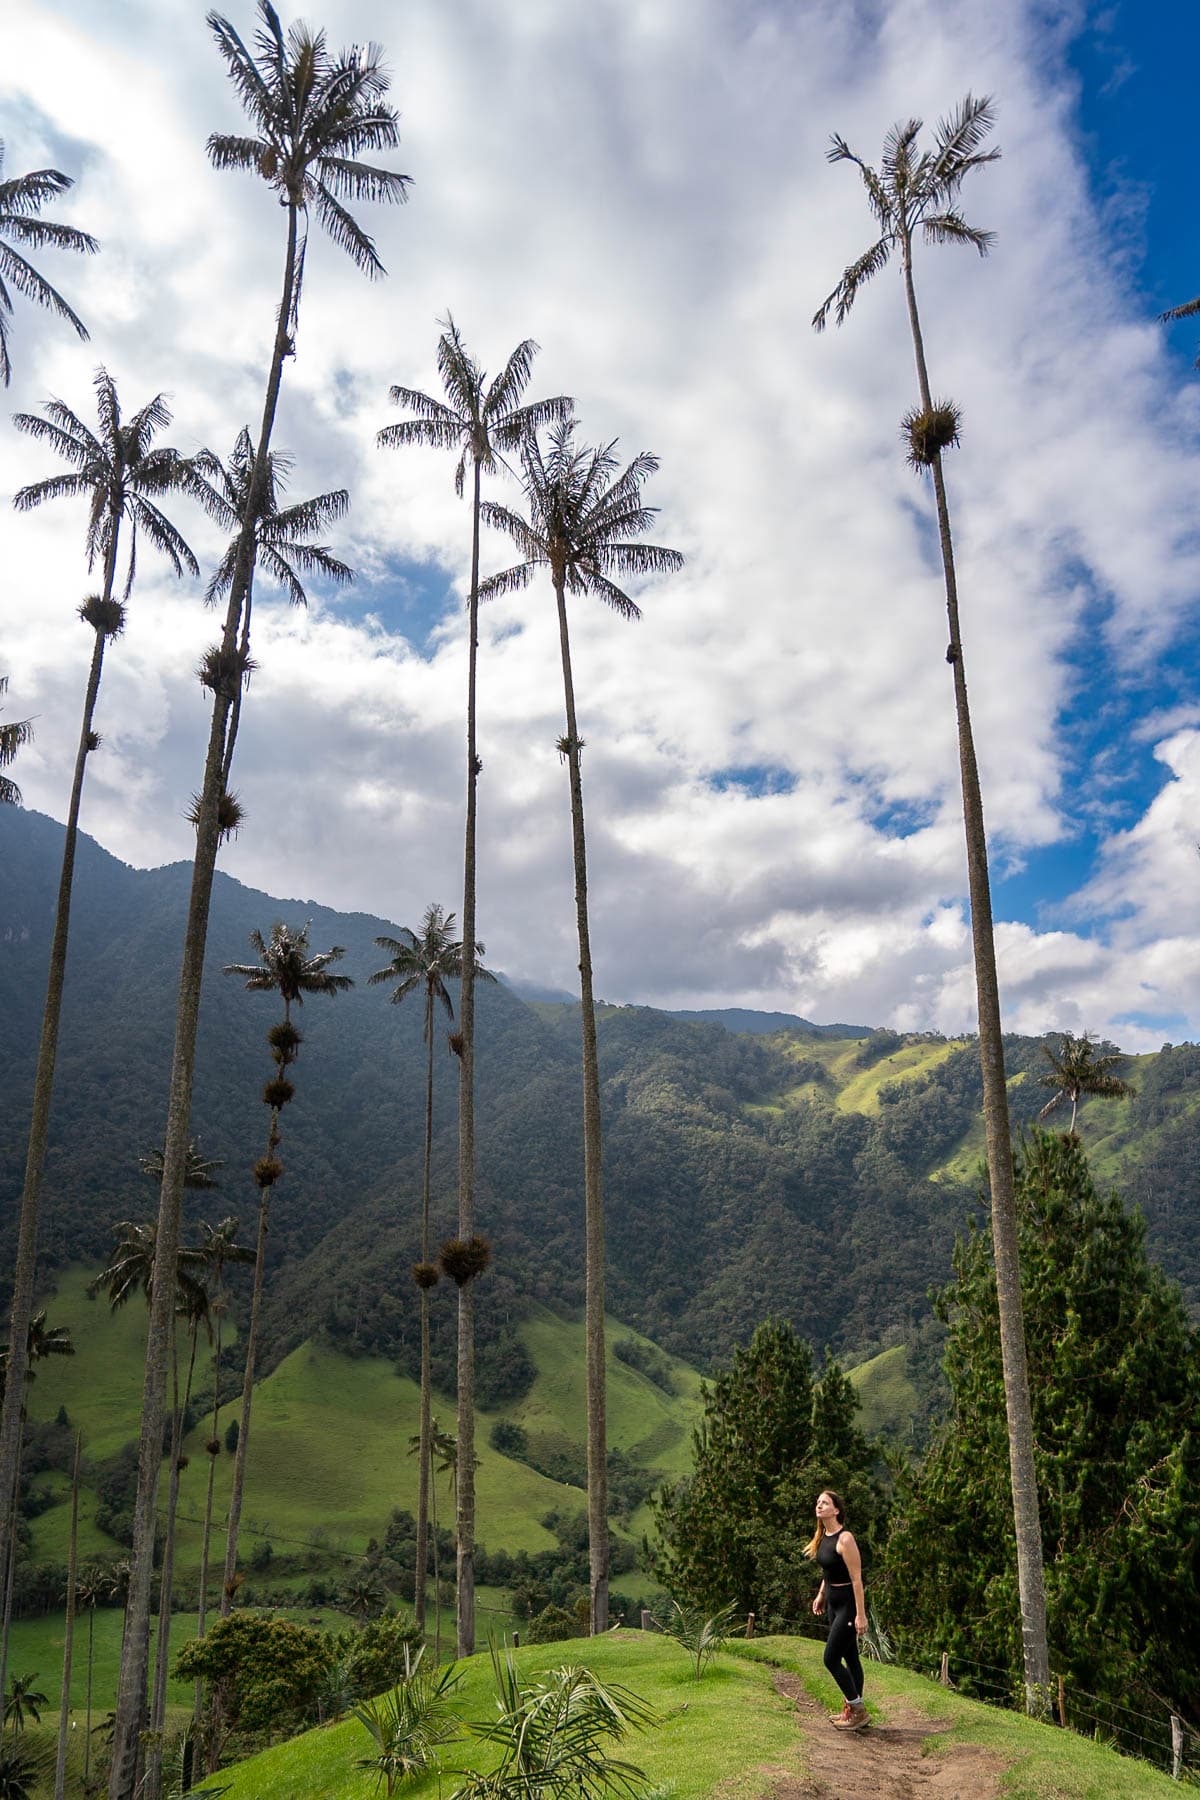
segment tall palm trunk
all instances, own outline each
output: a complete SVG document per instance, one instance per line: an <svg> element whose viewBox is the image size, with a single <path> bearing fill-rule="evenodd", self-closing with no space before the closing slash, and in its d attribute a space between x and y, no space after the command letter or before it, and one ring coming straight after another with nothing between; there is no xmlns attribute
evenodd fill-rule
<svg viewBox="0 0 1200 1800"><path fill-rule="evenodd" d="M476 962L476 815L478 763L476 736L476 697L481 469L477 458L474 462L472 547L469 627L467 715L467 786L464 843L464 883L459 1024L462 1041L459 1090L458 1226L460 1239L466 1243L475 1235L474 1002ZM456 1574L457 1652L460 1657L473 1654L475 1641L474 1283L467 1281L458 1288L457 1462L460 1473L456 1502Z"/></svg>
<svg viewBox="0 0 1200 1800"><path fill-rule="evenodd" d="M570 783L576 907L580 957L585 1184L587 1416L588 1508L591 1634L596 1635L608 1630L608 1540L605 1360L605 1267L600 1094L587 896L587 872L579 738L575 709L564 582L557 578L554 583L557 600L567 728L565 747Z"/></svg>
<svg viewBox="0 0 1200 1800"><path fill-rule="evenodd" d="M983 807L969 711L950 520L940 452L931 463L945 581L958 737L968 870L993 1241L1008 1430L1027 1710L1043 1712L1048 1702L1049 1677L1042 1547L1033 1442L1033 1430L1024 1329L1011 1143ZM906 237L903 246L903 274L922 405L928 412L932 402L912 273L911 244Z"/></svg>
<svg viewBox="0 0 1200 1800"><path fill-rule="evenodd" d="M284 277L261 426L224 623L221 651L230 674L215 684L210 736L196 816L196 849L182 959L157 1232L156 1268L148 1334L139 1447L139 1478L134 1517L131 1577L115 1717L109 1800L133 1800L138 1773L139 1741L146 1710L150 1601L157 1492L165 1403L168 1344L173 1312L173 1276L180 1232L189 1134L196 1037L213 878L221 834L219 814L231 751L229 717L241 678L236 668L239 625L248 596L254 545L254 523L261 507L284 358L292 347L289 325L295 286L298 208L290 203Z"/></svg>
<svg viewBox="0 0 1200 1800"><path fill-rule="evenodd" d="M95 1588L93 1584L88 1613L88 1654L85 1713L84 1762L84 1788L87 1793L90 1778L90 1744L92 1707L94 1656L94 1620L96 1601Z"/></svg>
<svg viewBox="0 0 1200 1800"><path fill-rule="evenodd" d="M78 1529L80 1436L77 1432L73 1466L71 1511L61 1696L54 1784L54 1800L65 1800L66 1753L70 1708L70 1691L76 1600Z"/></svg>
<svg viewBox="0 0 1200 1800"><path fill-rule="evenodd" d="M421 1328L420 1401L418 1504L414 1612L416 1626L423 1631L425 1619L425 1593L428 1551L429 1479L431 1384L428 1288L421 1286L420 1290ZM422 1265L429 1264L429 1225L432 1134L433 1056L433 994L426 990L425 1032L427 1043L427 1083L425 1117L421 1255Z"/></svg>
<svg viewBox="0 0 1200 1800"><path fill-rule="evenodd" d="M9 1536L6 1559L0 1566L3 1572L3 1599L0 1608L0 1697L7 1693L7 1667L17 1555L17 1542L15 1530ZM13 1476L14 1485L7 1501L15 1524L19 1476L23 1441L23 1418L18 1421L18 1435Z"/></svg>
<svg viewBox="0 0 1200 1800"><path fill-rule="evenodd" d="M260 1196L254 1280L247 1337L240 1418L228 1517L226 1547L219 1617L229 1616L237 1584L236 1579L239 1528L244 1492L264 1271L266 1243L269 1225L271 1186L265 1185L259 1187ZM279 1108L272 1107L267 1156L272 1156L279 1143L278 1122Z"/></svg>
<svg viewBox="0 0 1200 1800"><path fill-rule="evenodd" d="M0 1426L0 1495L6 1498L0 1509L0 1569L6 1566L16 1522L13 1507L19 1479L20 1418L24 1402L28 1364L28 1334L34 1304L40 1191L47 1146L68 948L70 915L80 807L88 755L93 747L93 721L104 659L106 632L97 624L87 684L64 837L62 862L52 938L20 1215L9 1329L9 1357ZM114 585L120 520L115 520L104 563L103 601L110 602ZM8 1623L5 1619L3 1651L7 1650Z"/></svg>
<svg viewBox="0 0 1200 1800"><path fill-rule="evenodd" d="M158 1800L161 1792L173 1587L173 1565L182 1450L183 1424L191 1396L198 1342L198 1321L191 1326L189 1363L182 1404L179 1397L177 1373L177 1344L172 1347L173 1408L167 1516L160 1580L158 1619L150 1717L151 1749L144 1788L146 1800Z"/></svg>
<svg viewBox="0 0 1200 1800"><path fill-rule="evenodd" d="M436 1486L433 1479L431 1448L429 1463L429 1480L431 1500L435 1599L435 1664L440 1664L441 1642L441 1601L440 1568L436 1500Z"/></svg>
<svg viewBox="0 0 1200 1800"><path fill-rule="evenodd" d="M210 1548L216 1461L219 1448L220 1383L223 1315L218 1309L214 1361L214 1390L211 1444L218 1445L218 1450L208 1450L209 1463L202 1539L197 1618L197 1637L203 1637L206 1626ZM194 1690L193 1725L197 1732L200 1724L203 1696L203 1680L197 1677Z"/></svg>

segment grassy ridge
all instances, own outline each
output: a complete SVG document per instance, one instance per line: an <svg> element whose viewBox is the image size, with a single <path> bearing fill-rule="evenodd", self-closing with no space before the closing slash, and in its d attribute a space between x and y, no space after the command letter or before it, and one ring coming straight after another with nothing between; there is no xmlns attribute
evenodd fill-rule
<svg viewBox="0 0 1200 1800"><path fill-rule="evenodd" d="M774 1691L772 1662L796 1671L823 1703L834 1704L836 1693L821 1665L821 1645L798 1639L763 1640L718 1657L700 1684L692 1679L690 1662L673 1643L635 1632L616 1632L603 1638L521 1649L517 1654L522 1675L529 1677L567 1662L586 1665L604 1680L627 1686L657 1708L662 1721L656 1729L628 1738L616 1753L639 1765L671 1800L760 1800L785 1779L805 1776L805 1740L791 1705ZM886 1719L890 1705L914 1709L930 1721L930 1735L921 1751L933 1756L955 1742L981 1745L1006 1763L1005 1793L1012 1800L1150 1800L1180 1791L1166 1776L1082 1738L961 1698L919 1675L871 1665L871 1705ZM362 1800L371 1777L356 1764L372 1747L364 1727L351 1720L281 1744L226 1772L227 1800ZM486 1719L494 1710L490 1659L480 1654L465 1663L456 1709L462 1719ZM447 1769L489 1767L495 1753L477 1740L465 1738L446 1749ZM417 1800L430 1800L449 1783L432 1776L405 1788Z"/></svg>

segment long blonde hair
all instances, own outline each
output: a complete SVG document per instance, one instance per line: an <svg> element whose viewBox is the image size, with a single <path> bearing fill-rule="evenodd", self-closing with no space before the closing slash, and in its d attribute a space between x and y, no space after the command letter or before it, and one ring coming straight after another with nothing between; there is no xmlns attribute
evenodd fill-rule
<svg viewBox="0 0 1200 1800"><path fill-rule="evenodd" d="M818 1520L814 1536L802 1554L808 1559L814 1560L825 1533L824 1523ZM843 1502L837 1494L828 1488L820 1491L825 1494L834 1505L839 1527L844 1527L845 1513Z"/></svg>

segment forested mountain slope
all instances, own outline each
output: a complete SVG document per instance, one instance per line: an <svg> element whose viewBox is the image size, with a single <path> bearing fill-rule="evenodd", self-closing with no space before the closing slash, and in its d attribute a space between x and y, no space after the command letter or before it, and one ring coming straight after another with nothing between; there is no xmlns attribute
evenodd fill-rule
<svg viewBox="0 0 1200 1800"><path fill-rule="evenodd" d="M758 1034L636 1007L607 1007L600 1014L611 1312L669 1349L704 1366L771 1312L790 1318L804 1336L842 1351L875 1347L928 1314L927 1288L946 1279L954 1234L973 1207L981 1138L974 1045L883 1033L835 1037L804 1022ZM336 999L309 998L298 1017L306 1035L286 1127L272 1231L268 1367L316 1331L341 1347L413 1361L416 1323L408 1268L416 1252L424 1078L419 998L394 1007L365 977L385 960L372 940L404 923L336 913L310 900L278 900L217 877L199 1045L194 1125L206 1155L225 1159L220 1194L189 1196L193 1217L237 1211L249 1227L256 1197L248 1170L261 1151L267 1117L257 1095L269 1068L264 1036L277 1004L219 973L224 963L250 960L249 931L310 920L313 949L341 943L356 988ZM49 1260L98 1262L117 1219L150 1216L157 1200L136 1159L161 1141L188 870L134 871L82 840L42 1239ZM561 1003L526 1003L502 983L479 994L479 1218L496 1254L479 1299L486 1404L510 1398L527 1378L515 1326L531 1298L565 1309L582 1302L582 1191L577 1009ZM1137 1060L1133 1101L1084 1103L1079 1124L1099 1169L1145 1206L1155 1251L1195 1301L1200 1267L1200 1049L1188 1044ZM51 820L5 807L0 814L0 1229L12 1243L62 830ZM452 1227L457 1063L438 1047L435 1102L434 1231ZM1044 1103L1038 1041L1009 1041L1010 1088L1018 1126ZM433 1308L440 1379L448 1383L453 1306L438 1290Z"/></svg>

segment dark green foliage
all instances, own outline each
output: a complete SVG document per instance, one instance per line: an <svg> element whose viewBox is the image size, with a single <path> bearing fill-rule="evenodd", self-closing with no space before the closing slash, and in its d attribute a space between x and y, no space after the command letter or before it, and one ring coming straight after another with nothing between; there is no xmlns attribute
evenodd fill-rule
<svg viewBox="0 0 1200 1800"><path fill-rule="evenodd" d="M905 1040L902 1034L886 1028L880 1028L872 1031L864 1040L854 1059L856 1068L866 1069L873 1066L885 1057L889 1056L902 1047Z"/></svg>
<svg viewBox="0 0 1200 1800"><path fill-rule="evenodd" d="M329 1638L331 1655L336 1662L345 1664L357 1693L364 1696L379 1694L403 1678L405 1667L405 1649L415 1653L422 1641L422 1634L415 1626L410 1613L390 1611L359 1626L351 1626Z"/></svg>
<svg viewBox="0 0 1200 1800"><path fill-rule="evenodd" d="M651 1344L635 1338L623 1338L615 1341L612 1347L613 1355L619 1360L643 1374L669 1396L675 1396L676 1390L669 1360Z"/></svg>
<svg viewBox="0 0 1200 1800"><path fill-rule="evenodd" d="M42 1744L27 1744L19 1738L11 1737L0 1741L0 1800L37 1800L37 1795L43 1791L41 1783L53 1772L48 1748Z"/></svg>
<svg viewBox="0 0 1200 1800"><path fill-rule="evenodd" d="M1111 1703L1110 1729L1121 1734L1119 1703L1169 1706L1197 1722L1200 1684L1200 1348L1177 1291L1146 1258L1144 1221L1095 1191L1078 1139L1036 1132L1016 1164L1023 1288L1044 1542L1052 1672ZM1007 1452L990 1236L975 1226L955 1251L956 1279L937 1303L949 1329L946 1359L954 1412L919 1471L900 1483L879 1606L903 1653L927 1656L944 1649L1005 1670L1016 1685L1021 1673Z"/></svg>
<svg viewBox="0 0 1200 1800"><path fill-rule="evenodd" d="M219 1701L222 1716L236 1732L270 1732L300 1725L315 1709L317 1695L332 1656L327 1635L307 1626L236 1610L211 1626L204 1637L182 1646L175 1660L175 1675L181 1680L206 1679Z"/></svg>
<svg viewBox="0 0 1200 1800"><path fill-rule="evenodd" d="M524 1640L531 1644L542 1644L568 1640L586 1635L585 1629L574 1612L550 1603L530 1621Z"/></svg>
<svg viewBox="0 0 1200 1800"><path fill-rule="evenodd" d="M655 1575L684 1602L713 1614L733 1601L739 1614L754 1611L759 1620L793 1621L801 1617L818 1584L802 1553L814 1530L814 1503L821 1488L832 1487L842 1496L861 1549L868 1549L872 1524L880 1511L870 1449L853 1422L858 1403L846 1376L828 1354L818 1379L814 1383L810 1350L785 1323L766 1321L707 1390L705 1418L694 1435L695 1468L690 1478L663 1488L655 1502L655 1543L646 1545Z"/></svg>
<svg viewBox="0 0 1200 1800"><path fill-rule="evenodd" d="M236 1453L239 1435L239 1421L235 1416L227 1426L224 1436L225 1449L231 1456Z"/></svg>
<svg viewBox="0 0 1200 1800"><path fill-rule="evenodd" d="M491 1446L502 1454L521 1460L527 1460L528 1452L528 1436L525 1430L514 1422L499 1419L492 1427L489 1436Z"/></svg>

